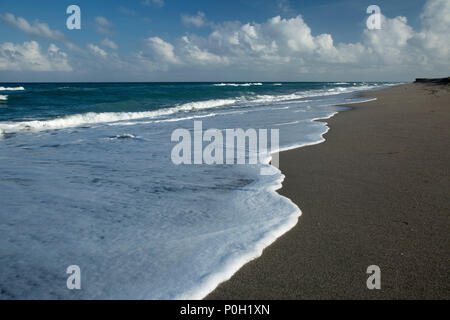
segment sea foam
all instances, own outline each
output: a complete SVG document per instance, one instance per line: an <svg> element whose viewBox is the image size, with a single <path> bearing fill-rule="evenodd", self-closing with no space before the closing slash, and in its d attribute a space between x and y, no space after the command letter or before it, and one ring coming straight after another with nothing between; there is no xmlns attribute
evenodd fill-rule
<svg viewBox="0 0 450 320"><path fill-rule="evenodd" d="M0 91L22 91L26 89L22 86L18 87L0 87Z"/></svg>
<svg viewBox="0 0 450 320"><path fill-rule="evenodd" d="M239 87L244 87L257 86L261 86L264 84L259 82L257 83L221 83L213 84L213 86L226 87L224 86Z"/></svg>
<svg viewBox="0 0 450 320"><path fill-rule="evenodd" d="M112 112L96 113L92 112L81 114L70 115L63 117L56 118L48 120L37 120L18 122L0 122L0 128L7 132L30 131L38 131L56 129L61 129L103 123L161 117L183 112L189 112L199 110L210 109L230 105L236 102L236 99L216 99L214 100L200 101L188 103L177 106L171 108L161 109L153 111L133 112Z"/></svg>
<svg viewBox="0 0 450 320"><path fill-rule="evenodd" d="M296 224L301 211L293 202L277 193L284 179L279 169L270 166L271 154L261 153L261 162L254 165L174 165L169 157L175 144L170 135L178 128L193 129L193 120L201 118L204 129L253 128L280 129L279 151L322 142L328 129L325 123L314 120L329 118L342 109L333 105L356 102L352 95L337 91L329 92L328 88L303 90L300 84L299 89L277 93L281 88L266 86L257 89L269 88L264 94L240 96L172 104L170 108L140 112L94 112L63 117L55 119L0 123L0 132L11 130L32 130L31 125L39 132L19 132L0 145L0 167L7 168L0 182L1 222L0 243L6 243L7 255L0 255L0 300L13 296L22 299L201 299L220 283L228 279L247 262L261 255L263 249ZM68 265L79 264L82 274L82 290L67 291L64 275ZM42 132L42 128L63 128L80 125L87 125L81 129ZM260 176L261 168L273 169L274 175ZM90 125L99 121L109 125ZM125 83L120 89L129 92ZM54 99L64 99L64 95L57 95ZM204 90L204 84L194 90ZM167 90L161 85L157 91ZM210 87L212 92L222 91Z"/></svg>
<svg viewBox="0 0 450 320"><path fill-rule="evenodd" d="M192 112L230 106L235 104L252 106L256 104L269 103L300 100L305 98L323 96L334 95L351 92L366 90L372 86L353 86L351 87L337 87L330 89L326 89L312 90L289 94L243 96L225 99L214 99L202 101L196 101L178 105L173 107L160 109L152 111L132 112L106 112L98 113L92 112L81 114L77 114L46 120L37 120L17 122L0 122L0 128L7 132L32 131L36 132L46 130L70 128L87 125L144 119L149 118L155 118L172 115L183 112ZM0 100L6 101L8 96L4 95L0 95Z"/></svg>

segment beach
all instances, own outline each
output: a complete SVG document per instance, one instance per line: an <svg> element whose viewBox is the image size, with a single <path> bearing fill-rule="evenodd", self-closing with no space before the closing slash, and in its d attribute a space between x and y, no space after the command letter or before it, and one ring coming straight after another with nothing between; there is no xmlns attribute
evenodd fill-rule
<svg viewBox="0 0 450 320"><path fill-rule="evenodd" d="M280 154L280 169L286 177L279 193L293 201L303 211L298 224L265 250L262 256L245 265L229 280L221 284L207 299L450 299L449 273L450 259L450 198L448 192L450 188L449 170L450 156L449 146L450 136L450 86L428 83L414 83L363 93L364 97L376 97L375 101L354 105L350 111L341 112L327 122L330 128L322 144L290 150ZM368 290L366 283L368 276L366 270L372 264L381 268L381 290Z"/></svg>

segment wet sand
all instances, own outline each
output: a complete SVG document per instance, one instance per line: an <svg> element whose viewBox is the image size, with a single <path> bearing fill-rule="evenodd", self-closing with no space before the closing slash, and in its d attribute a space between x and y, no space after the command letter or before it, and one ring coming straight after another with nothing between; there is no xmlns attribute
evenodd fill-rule
<svg viewBox="0 0 450 320"><path fill-rule="evenodd" d="M325 136L326 143L280 153L280 168L286 176L280 193L295 202L303 212L298 225L266 249L261 257L247 264L228 281L220 285L206 299L450 299L450 86L435 84L408 84L362 94L368 97L377 97L376 101L355 105L350 111L342 112L327 121L331 129ZM381 269L381 290L368 290L366 269L371 265L378 265Z"/></svg>

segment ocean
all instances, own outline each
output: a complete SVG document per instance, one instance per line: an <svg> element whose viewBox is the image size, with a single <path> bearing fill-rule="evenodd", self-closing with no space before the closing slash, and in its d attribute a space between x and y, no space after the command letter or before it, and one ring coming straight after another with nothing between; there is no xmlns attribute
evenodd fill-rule
<svg viewBox="0 0 450 320"><path fill-rule="evenodd" d="M277 168L269 166L270 154L257 164L173 164L171 153L176 143L171 138L174 131L181 128L194 132L194 121L201 121L203 129L279 129L279 150L321 143L328 128L324 122L314 120L329 118L348 107L340 105L365 101L356 93L392 85L387 83L340 82L291 83L217 83L0 83L0 299L201 299L245 264L262 254L262 250L298 223L301 208L276 192L281 186L284 176ZM81 290L69 290L66 285L69 274L65 272L70 265L80 266L81 274ZM260 175L263 167L271 167L272 175Z"/></svg>

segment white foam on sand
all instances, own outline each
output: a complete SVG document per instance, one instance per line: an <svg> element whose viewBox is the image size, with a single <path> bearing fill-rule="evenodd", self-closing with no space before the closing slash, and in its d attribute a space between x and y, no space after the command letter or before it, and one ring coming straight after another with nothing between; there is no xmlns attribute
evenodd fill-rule
<svg viewBox="0 0 450 320"><path fill-rule="evenodd" d="M280 195L277 191L282 188L282 184L285 178L281 173L279 169L271 165L273 154L285 151L318 144L325 142L325 134L329 132L329 128L326 123L320 122L323 129L315 141L285 146L277 150L272 150L272 154L268 154L264 157L263 163L271 168L273 173L279 173L278 179L274 181L269 185L261 186L264 191L282 199L287 207L291 207L291 212L285 216L266 233L262 233L260 239L256 241L244 252L239 252L239 254L233 255L224 261L214 272L207 276L196 286L175 297L175 299L182 300L201 300L218 287L222 283L230 279L238 270L251 261L260 257L263 253L264 249L268 247L284 234L296 226L299 218L302 214L300 208L288 198ZM338 113L334 112L322 117L310 119L309 122L330 119ZM295 124L299 122L293 122L289 124Z"/></svg>

